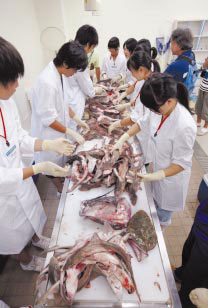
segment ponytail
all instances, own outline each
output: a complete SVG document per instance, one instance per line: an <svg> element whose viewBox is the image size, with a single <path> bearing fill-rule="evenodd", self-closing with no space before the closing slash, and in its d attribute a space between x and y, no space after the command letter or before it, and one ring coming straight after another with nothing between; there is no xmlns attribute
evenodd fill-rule
<svg viewBox="0 0 208 308"><path fill-rule="evenodd" d="M177 85L177 98L180 104L182 104L190 113L189 100L189 95L188 90L184 84L180 82L178 82Z"/></svg>
<svg viewBox="0 0 208 308"><path fill-rule="evenodd" d="M174 98L190 112L189 105L189 98L188 91L186 87L183 83L177 83L173 76L167 74L161 73L155 73L148 77L148 78L145 82L141 90L140 95L141 102L148 108L155 111L155 112L159 112L159 108L170 98Z"/></svg>
<svg viewBox="0 0 208 308"><path fill-rule="evenodd" d="M152 59L155 59L156 58L158 53L156 48L155 47L151 47L150 51Z"/></svg>
<svg viewBox="0 0 208 308"><path fill-rule="evenodd" d="M160 66L158 62L156 60L152 59L151 60L152 64L153 62L153 72L160 72Z"/></svg>
<svg viewBox="0 0 208 308"><path fill-rule="evenodd" d="M154 70L152 71L156 72L160 72L160 68L159 63L155 60L152 59L148 53L147 53L143 50L139 51L134 52L127 62L127 66L130 71L132 67L136 72L141 66L146 68L149 70L151 70L151 65L153 62Z"/></svg>

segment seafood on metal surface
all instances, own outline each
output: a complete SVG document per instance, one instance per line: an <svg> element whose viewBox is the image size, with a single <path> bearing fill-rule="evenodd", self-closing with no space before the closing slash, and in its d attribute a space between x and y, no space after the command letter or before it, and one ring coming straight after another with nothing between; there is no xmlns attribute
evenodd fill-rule
<svg viewBox="0 0 208 308"><path fill-rule="evenodd" d="M137 201L137 192L140 188L141 178L139 178L138 173L143 166L141 159L141 155L135 155L132 146L128 143L123 145L123 150L121 154L117 151L112 151L112 144L104 144L101 149L96 147L88 151L82 151L77 153L74 158L69 157L70 161L74 161L72 167L71 178L73 182L73 185L69 192L73 191L76 187L80 186L80 191L102 186L110 187L115 184L115 196L118 197L125 191L127 191L130 197L132 204L135 205ZM76 158L80 156L80 160Z"/></svg>
<svg viewBox="0 0 208 308"><path fill-rule="evenodd" d="M134 278L131 262L131 257L127 251L123 248L122 236L116 231L111 231L106 234L99 233L95 233L91 236L84 239L77 240L74 246L70 247L58 247L50 248L49 251L54 251L54 255L47 266L39 275L36 284L37 304L47 304L51 298L57 298L68 306L72 305L77 292L85 287L90 287L90 281L91 281L99 276L104 276L110 285L113 292L120 302L122 299L123 288L130 294L136 292L139 302L140 299ZM41 292L41 282L48 279L49 279L51 285L43 295Z"/></svg>
<svg viewBox="0 0 208 308"><path fill-rule="evenodd" d="M132 216L128 223L127 227L127 231L131 236L129 242L129 243L134 251L138 259L138 261L140 261L142 257L141 252L142 250L144 256L148 255L148 251L149 251L155 247L157 243L157 236L153 225L150 219L150 218L146 212L142 210L139 210ZM135 243L139 246L140 249L139 252L136 246Z"/></svg>
<svg viewBox="0 0 208 308"><path fill-rule="evenodd" d="M104 224L105 222L109 222L111 226L115 229L121 229L127 227L127 224L131 216L131 206L128 202L126 198L118 198L114 196L103 196L105 197L100 197L88 200L82 201L79 214L92 220Z"/></svg>

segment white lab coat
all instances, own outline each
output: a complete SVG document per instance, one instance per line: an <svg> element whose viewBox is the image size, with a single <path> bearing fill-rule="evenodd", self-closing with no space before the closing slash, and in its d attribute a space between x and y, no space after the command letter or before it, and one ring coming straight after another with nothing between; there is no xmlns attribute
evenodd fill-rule
<svg viewBox="0 0 208 308"><path fill-rule="evenodd" d="M184 208L186 199L189 181L191 172L193 149L196 136L196 125L191 115L186 108L179 103L178 102L175 108L168 118L167 118L158 132L156 138L154 135L161 121L161 116L160 116L151 112L147 122L140 123L141 127L144 128L146 124L150 123L150 145L148 151L150 151L152 158L153 172L169 167L172 164L176 164L182 167L184 170L176 175L157 181L152 182L152 187L153 197L160 208L171 211L179 211Z"/></svg>
<svg viewBox="0 0 208 308"><path fill-rule="evenodd" d="M64 93L62 84L60 76L53 62L50 62L46 67L40 74L32 92L32 117L31 124L32 136L37 137L41 139L46 139L67 138L66 135L51 128L50 125L56 120L62 124L62 125L66 126L67 122L67 111L66 104L64 98ZM65 160L64 156L55 152L40 152L35 154L35 161L38 162L47 161L51 161L61 166L64 166Z"/></svg>
<svg viewBox="0 0 208 308"><path fill-rule="evenodd" d="M95 89L89 75L89 69L87 68L82 72L78 72L72 76L67 78L68 77L63 76L64 91L65 95L65 99L67 106L67 107L71 107L71 108L80 119L84 116L83 115L85 107L85 103L87 98L93 98L95 95ZM77 124L74 120L71 120L68 116L67 119L67 126L71 128L72 129L76 130Z"/></svg>
<svg viewBox="0 0 208 308"><path fill-rule="evenodd" d="M136 98L136 102L134 107L131 107L131 112L130 116L132 121L136 123L139 121L147 122L150 113L149 109L145 107L142 103L140 99L140 95L138 96L144 83L144 80L137 82L135 88L134 93L133 91L131 101L134 101ZM149 132L150 130L149 125L146 124L142 131L137 134L136 136L139 141L140 146L140 150L143 155L143 160L145 164L150 162L150 159L148 155L149 136Z"/></svg>
<svg viewBox="0 0 208 308"><path fill-rule="evenodd" d="M105 73L106 73L108 78L112 78L117 76L121 73L124 78L126 75L126 59L124 55L120 53L119 53L114 62L114 60L110 54L106 55L103 60L102 67L102 74Z"/></svg>
<svg viewBox="0 0 208 308"><path fill-rule="evenodd" d="M134 84L136 82L136 78L132 75L131 71L129 70L127 66L126 67L126 82L124 82L130 85Z"/></svg>
<svg viewBox="0 0 208 308"><path fill-rule="evenodd" d="M9 148L5 143L5 139L0 138L0 254L19 254L31 239L35 232L39 237L41 234L46 220L46 216L37 190L31 177L23 181L23 173L22 168L25 167L22 160L22 155L34 153L34 146L35 138L30 137L26 131L22 129L19 118L18 112L15 103L11 98L7 101L0 101L0 106L2 109L6 130L7 138L10 144ZM4 136L3 125L0 117L0 134Z"/></svg>

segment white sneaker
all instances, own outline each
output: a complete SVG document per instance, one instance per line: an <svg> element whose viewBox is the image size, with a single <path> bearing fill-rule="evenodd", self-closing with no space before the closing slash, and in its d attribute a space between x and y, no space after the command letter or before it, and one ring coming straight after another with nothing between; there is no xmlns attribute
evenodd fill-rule
<svg viewBox="0 0 208 308"><path fill-rule="evenodd" d="M37 257L38 256L33 256L31 262L28 264L27 265L20 263L21 268L26 271L34 271L41 272L43 270L45 262L45 258Z"/></svg>
<svg viewBox="0 0 208 308"><path fill-rule="evenodd" d="M49 238L42 236L41 236L39 240L39 241L36 242L32 240L33 247L34 246L40 248L44 250L48 249L50 242L50 238Z"/></svg>
<svg viewBox="0 0 208 308"><path fill-rule="evenodd" d="M205 127L201 128L202 129L198 132L197 133L198 136L202 136L208 133L208 128L203 128Z"/></svg>

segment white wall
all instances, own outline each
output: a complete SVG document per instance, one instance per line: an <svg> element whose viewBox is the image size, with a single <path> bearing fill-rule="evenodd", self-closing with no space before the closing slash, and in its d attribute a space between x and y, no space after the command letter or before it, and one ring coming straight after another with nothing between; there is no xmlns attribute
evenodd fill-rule
<svg viewBox="0 0 208 308"><path fill-rule="evenodd" d="M99 34L99 43L98 50L102 59L104 53L107 52L107 44L109 39L113 36L118 36L122 45L124 41L130 37L134 37L138 40L142 38L149 38L151 42L155 46L155 38L165 34L171 32L174 19L207 19L208 5L208 1L204 0L192 1L190 4L190 0L174 0L174 2L167 0L101 0L101 16L92 16L92 12L84 12L84 0L62 0L64 7L65 18L67 27L65 31L68 38L74 38L77 29L82 25L86 23L93 25L97 30Z"/></svg>
<svg viewBox="0 0 208 308"><path fill-rule="evenodd" d="M0 35L13 44L18 50L22 56L24 61L25 67L25 75L21 81L20 79L20 85L15 95L15 99L21 116L22 124L24 128L29 129L30 125L30 107L28 102L26 98L25 91L28 89L30 89L36 77L43 67L43 56L39 38L39 29L35 11L33 3L33 0L0 0Z"/></svg>
<svg viewBox="0 0 208 308"><path fill-rule="evenodd" d="M135 37L136 39L149 38L153 45L155 45L155 38L171 32L174 19L207 19L208 5L208 0L204 0L192 1L190 5L190 0L176 0L173 2L169 0L101 0L101 16L92 16L92 12L84 12L84 0L0 0L0 35L11 42L20 52L23 58L25 65L25 76L20 82L20 86L15 96L24 127L28 129L30 122L29 116L30 110L28 103L25 96L25 90L30 89L39 73L43 68L54 56L54 52L50 52L43 48L40 42L40 36L43 30L48 27L56 27L63 31L67 40L74 39L77 29L82 25L87 23L93 25L97 30L99 34L99 44L98 48L101 62L104 54L107 52L107 44L109 39L113 36L119 36L121 47L124 41L130 37Z"/></svg>
<svg viewBox="0 0 208 308"><path fill-rule="evenodd" d="M62 2L61 0L33 0L36 12L36 14L39 26L41 40L43 40L43 46L42 44L45 65L54 58L55 54L54 48L55 47L56 52L66 40L65 31L66 26L65 25ZM52 38L53 42L48 42L48 37Z"/></svg>

